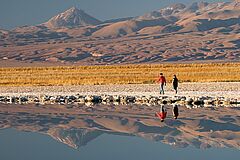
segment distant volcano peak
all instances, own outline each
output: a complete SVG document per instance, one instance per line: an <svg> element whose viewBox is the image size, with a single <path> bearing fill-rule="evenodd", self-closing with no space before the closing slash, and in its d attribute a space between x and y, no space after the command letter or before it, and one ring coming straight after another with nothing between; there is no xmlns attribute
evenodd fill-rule
<svg viewBox="0 0 240 160"><path fill-rule="evenodd" d="M74 6L70 8L63 13L65 13L66 12L74 14L79 14L83 13L87 14L82 10L77 8L77 7Z"/></svg>
<svg viewBox="0 0 240 160"><path fill-rule="evenodd" d="M64 12L57 15L52 18L47 22L46 21L45 25L52 28L71 27L82 26L92 25L96 25L100 23L101 23L101 21L89 15L82 10L77 8L78 7L72 7Z"/></svg>

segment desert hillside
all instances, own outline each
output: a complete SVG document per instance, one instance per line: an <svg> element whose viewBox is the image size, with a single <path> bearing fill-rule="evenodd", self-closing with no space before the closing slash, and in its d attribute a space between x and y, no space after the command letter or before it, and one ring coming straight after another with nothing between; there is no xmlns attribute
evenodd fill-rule
<svg viewBox="0 0 240 160"><path fill-rule="evenodd" d="M46 22L35 26L22 26L9 31L4 30L0 30L0 62L3 64L13 64L17 65L22 63L43 64L64 64L95 65L141 63L181 62L198 61L240 61L240 2L236 0L237 1L216 3L198 2L189 5L181 4L174 4L164 8L136 17L130 17L113 20L101 21L81 10L74 7L66 11L55 16Z"/></svg>

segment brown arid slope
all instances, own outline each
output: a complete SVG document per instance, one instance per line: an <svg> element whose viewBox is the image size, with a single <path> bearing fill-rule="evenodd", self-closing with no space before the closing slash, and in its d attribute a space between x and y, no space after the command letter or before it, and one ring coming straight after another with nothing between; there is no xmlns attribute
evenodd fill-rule
<svg viewBox="0 0 240 160"><path fill-rule="evenodd" d="M53 63L58 65L75 64L94 65L144 63L178 62L195 61L240 61L240 2L237 0L232 2L212 3L200 2L187 6L183 4L175 4L165 8L138 17L113 20L102 22L88 15L84 12L75 8L72 8L54 17L47 22L36 26L25 26L16 28L10 31L0 30L0 59L6 61L10 62L14 61L17 66L18 62L33 63L41 63L48 64Z"/></svg>
<svg viewBox="0 0 240 160"><path fill-rule="evenodd" d="M85 145L99 136L104 133L117 135L136 136L155 141L159 141L176 147L183 148L189 146L193 146L197 148L226 147L239 149L240 145L240 117L240 111L238 107L230 108L222 107L218 108L210 107L211 108L186 109L184 106L180 107L180 114L179 119L175 120L172 118L171 111L172 107L168 105L168 116L164 123L160 122L160 120L154 117L154 113L160 109L155 106L139 106L135 105L123 106L94 106L90 107L82 105L69 105L65 106L61 105L46 105L42 106L38 105L10 105L0 104L0 128L14 128L20 131L25 131L36 132L48 135L59 141L68 145L74 148L78 148Z"/></svg>

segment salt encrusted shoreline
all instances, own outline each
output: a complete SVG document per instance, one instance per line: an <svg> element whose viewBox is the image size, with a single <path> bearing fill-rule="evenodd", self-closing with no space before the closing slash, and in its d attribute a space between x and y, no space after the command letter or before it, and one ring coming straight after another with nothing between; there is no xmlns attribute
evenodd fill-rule
<svg viewBox="0 0 240 160"><path fill-rule="evenodd" d="M127 85L92 85L70 86L46 86L24 87L0 87L0 96L11 96L30 95L34 96L45 95L53 96L58 95L66 96L79 94L82 95L117 95L140 96L159 96L159 84L129 84ZM178 96L185 96L190 97L199 96L220 97L231 98L235 98L240 99L240 82L216 82L212 83L179 83L179 91ZM166 86L166 96L174 96L176 95L172 89L171 83Z"/></svg>

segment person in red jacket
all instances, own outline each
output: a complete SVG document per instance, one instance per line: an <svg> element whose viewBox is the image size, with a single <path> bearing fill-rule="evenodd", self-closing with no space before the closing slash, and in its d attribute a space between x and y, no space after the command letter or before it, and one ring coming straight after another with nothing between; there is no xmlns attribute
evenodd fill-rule
<svg viewBox="0 0 240 160"><path fill-rule="evenodd" d="M164 122L165 117L166 119L167 113L167 112L164 106L165 105L162 105L160 111L161 112L156 112L155 115L157 117L162 121L160 122Z"/></svg>
<svg viewBox="0 0 240 160"><path fill-rule="evenodd" d="M163 75L163 73L160 73L160 75L158 81L160 84L160 94L164 94L164 84L166 87L166 79Z"/></svg>

